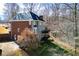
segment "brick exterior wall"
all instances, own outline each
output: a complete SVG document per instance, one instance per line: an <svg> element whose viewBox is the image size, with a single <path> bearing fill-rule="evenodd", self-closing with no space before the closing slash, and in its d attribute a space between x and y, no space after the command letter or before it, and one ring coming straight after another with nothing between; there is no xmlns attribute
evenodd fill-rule
<svg viewBox="0 0 79 59"><path fill-rule="evenodd" d="M29 21L15 21L11 22L11 32L12 36L15 35L20 35L23 30L27 27L31 28L31 25L29 25Z"/></svg>

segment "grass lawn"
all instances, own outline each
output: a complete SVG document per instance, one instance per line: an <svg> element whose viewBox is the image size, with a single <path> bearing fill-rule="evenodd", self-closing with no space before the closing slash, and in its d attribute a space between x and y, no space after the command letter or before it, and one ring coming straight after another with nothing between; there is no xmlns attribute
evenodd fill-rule
<svg viewBox="0 0 79 59"><path fill-rule="evenodd" d="M55 44L50 42L51 41L48 41L44 43L41 43L41 46L39 48L35 49L29 49L28 51L29 55L31 55L34 56L32 55L37 56L72 56L74 54L70 53L64 49L59 47L59 46Z"/></svg>

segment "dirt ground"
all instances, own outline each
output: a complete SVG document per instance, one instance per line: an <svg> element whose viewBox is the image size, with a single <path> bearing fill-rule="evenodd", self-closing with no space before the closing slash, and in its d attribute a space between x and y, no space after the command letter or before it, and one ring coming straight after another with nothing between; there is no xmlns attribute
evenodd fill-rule
<svg viewBox="0 0 79 59"><path fill-rule="evenodd" d="M0 43L0 49L2 49L2 56L27 56L28 54L26 52L19 48L19 46L14 42L3 42L5 43Z"/></svg>

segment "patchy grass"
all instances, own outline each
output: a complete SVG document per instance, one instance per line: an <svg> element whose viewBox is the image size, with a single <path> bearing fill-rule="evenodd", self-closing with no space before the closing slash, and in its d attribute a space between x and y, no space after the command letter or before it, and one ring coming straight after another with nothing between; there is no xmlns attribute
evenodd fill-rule
<svg viewBox="0 0 79 59"><path fill-rule="evenodd" d="M41 43L41 46L36 49L28 49L27 51L29 55L36 56L71 56L69 55L73 56L73 53L70 53L66 50L53 43L52 43L49 41L48 41L44 43Z"/></svg>

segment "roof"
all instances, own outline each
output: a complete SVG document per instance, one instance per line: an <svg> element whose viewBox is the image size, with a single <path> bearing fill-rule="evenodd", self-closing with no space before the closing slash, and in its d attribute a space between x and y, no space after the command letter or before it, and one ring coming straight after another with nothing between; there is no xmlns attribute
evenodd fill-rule
<svg viewBox="0 0 79 59"><path fill-rule="evenodd" d="M32 19L31 15L28 11L28 13L19 13L13 17L13 20L25 20Z"/></svg>
<svg viewBox="0 0 79 59"><path fill-rule="evenodd" d="M25 13L19 13L13 17L13 20L32 20L30 19L35 20L41 20L39 16L32 12L29 12ZM42 19L42 21L43 21L43 20Z"/></svg>
<svg viewBox="0 0 79 59"><path fill-rule="evenodd" d="M39 15L38 17L35 13L31 12L30 13L33 20L39 20Z"/></svg>
<svg viewBox="0 0 79 59"><path fill-rule="evenodd" d="M7 30L6 27L0 26L0 34L8 34L9 32L8 28Z"/></svg>

